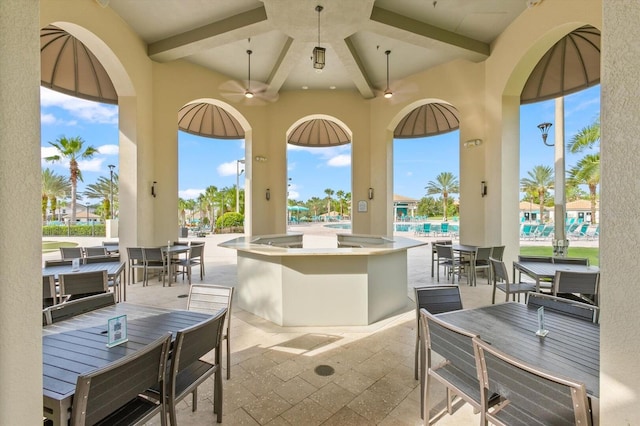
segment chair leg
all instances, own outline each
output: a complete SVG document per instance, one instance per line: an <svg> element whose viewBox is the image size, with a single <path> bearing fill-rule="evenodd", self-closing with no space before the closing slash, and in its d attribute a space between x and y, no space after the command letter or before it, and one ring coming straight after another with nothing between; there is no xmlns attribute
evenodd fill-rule
<svg viewBox="0 0 640 426"><path fill-rule="evenodd" d="M214 380L215 381L214 388L214 411L217 415L217 423L222 423L223 405L223 394L222 377L221 372L219 367L215 373Z"/></svg>
<svg viewBox="0 0 640 426"><path fill-rule="evenodd" d="M418 372L418 359L420 346L421 346L420 342L419 329L419 325L416 331L415 353L414 372L414 376L417 381L419 377Z"/></svg>
<svg viewBox="0 0 640 426"><path fill-rule="evenodd" d="M192 412L198 411L197 410L197 387L193 390L192 395Z"/></svg>
<svg viewBox="0 0 640 426"><path fill-rule="evenodd" d="M230 341L229 334L227 331L226 344L226 348L227 356L226 354L227 368L227 380L231 379L230 378L230 370L231 366L230 359Z"/></svg>

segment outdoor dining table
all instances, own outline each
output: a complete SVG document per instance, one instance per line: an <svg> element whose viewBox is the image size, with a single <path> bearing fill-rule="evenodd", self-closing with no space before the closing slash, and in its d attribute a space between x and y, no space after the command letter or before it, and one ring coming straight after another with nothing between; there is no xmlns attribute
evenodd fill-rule
<svg viewBox="0 0 640 426"><path fill-rule="evenodd" d="M44 416L52 421L54 426L67 425L78 376L111 363L145 346L170 330L174 340L177 331L208 319L211 315L191 311L175 310L125 303L118 304L86 313L42 328L43 364L43 402ZM108 319L127 314L128 341L120 345L107 348L107 323Z"/></svg>
<svg viewBox="0 0 640 426"><path fill-rule="evenodd" d="M169 274L168 278L170 286L172 277L178 274L173 273L176 265L172 261L175 257L185 253L189 253L190 246L181 244L176 244L174 245L161 247L163 253L166 257L167 263L169 270L168 272Z"/></svg>
<svg viewBox="0 0 640 426"><path fill-rule="evenodd" d="M466 309L437 315L441 320L475 334L498 349L526 363L555 375L568 377L585 384L592 407L594 419L598 419L600 340L600 329L598 324L576 318L549 310L545 310L545 328L549 333L543 338L536 335L538 327L538 315L537 310L515 301L472 309Z"/></svg>
<svg viewBox="0 0 640 426"><path fill-rule="evenodd" d="M599 268L594 266L588 266L584 265L544 262L517 262L513 261L513 272L515 277L516 270L530 277L536 281L536 292L540 292L540 284L541 280L553 280L557 271L582 272L599 272Z"/></svg>
<svg viewBox="0 0 640 426"><path fill-rule="evenodd" d="M460 256L465 255L469 257L470 270L468 273L468 281L469 285L474 286L476 285L476 277L475 258L475 254L478 247L479 246L460 244L453 244L452 247L453 251L459 253Z"/></svg>
<svg viewBox="0 0 640 426"><path fill-rule="evenodd" d="M113 281L119 276L122 275L120 282L123 284L118 286L118 290L123 294L118 294L118 300L126 301L126 283L124 275L126 273L125 262L96 262L98 263L80 264L78 269L74 271L71 264L63 265L46 266L42 268L42 276L54 275L55 280L58 280L59 275L64 274L101 271L106 269L108 278Z"/></svg>

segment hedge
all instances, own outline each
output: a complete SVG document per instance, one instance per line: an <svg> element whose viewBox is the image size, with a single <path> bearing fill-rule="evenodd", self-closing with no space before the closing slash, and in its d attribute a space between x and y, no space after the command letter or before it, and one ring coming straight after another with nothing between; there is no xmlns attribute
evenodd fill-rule
<svg viewBox="0 0 640 426"><path fill-rule="evenodd" d="M102 237L106 236L106 228L105 224L93 224L89 225L47 225L42 227L42 236L98 236Z"/></svg>

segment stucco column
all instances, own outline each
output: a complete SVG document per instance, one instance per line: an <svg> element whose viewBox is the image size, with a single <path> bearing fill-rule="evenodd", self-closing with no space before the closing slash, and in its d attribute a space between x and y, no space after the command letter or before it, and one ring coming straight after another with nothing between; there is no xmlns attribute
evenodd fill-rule
<svg viewBox="0 0 640 426"><path fill-rule="evenodd" d="M636 424L640 418L638 351L640 347L640 310L638 304L640 289L637 282L638 256L640 249L640 228L638 224L638 195L640 191L640 167L638 141L640 123L637 119L640 114L640 83L637 72L640 61L640 47L636 41L640 35L636 17L640 14L640 3L629 0L603 3L601 98L601 229L600 240L601 298L601 343L600 378L601 424L606 425Z"/></svg>
<svg viewBox="0 0 640 426"><path fill-rule="evenodd" d="M40 283L41 277L41 223L40 117L39 86L40 76L39 53L39 2L35 0L3 0L0 4L0 103L2 126L0 133L0 234L0 394L0 425L34 425L42 422L42 365Z"/></svg>

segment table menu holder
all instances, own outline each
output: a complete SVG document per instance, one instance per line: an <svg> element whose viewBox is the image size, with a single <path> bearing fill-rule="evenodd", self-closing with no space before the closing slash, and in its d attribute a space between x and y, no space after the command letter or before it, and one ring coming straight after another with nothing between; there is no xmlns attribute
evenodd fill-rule
<svg viewBox="0 0 640 426"><path fill-rule="evenodd" d="M80 260L79 258L75 258L73 259L72 260L71 267L71 271L74 272L78 272L80 269Z"/></svg>
<svg viewBox="0 0 640 426"><path fill-rule="evenodd" d="M538 329L535 334L541 337L545 337L548 333L548 330L545 329L544 324L544 307L541 306L537 311L538 315Z"/></svg>
<svg viewBox="0 0 640 426"><path fill-rule="evenodd" d="M110 348L121 344L128 341L127 332L127 319L126 315L120 315L122 316L115 317L108 320L108 341L106 346Z"/></svg>

